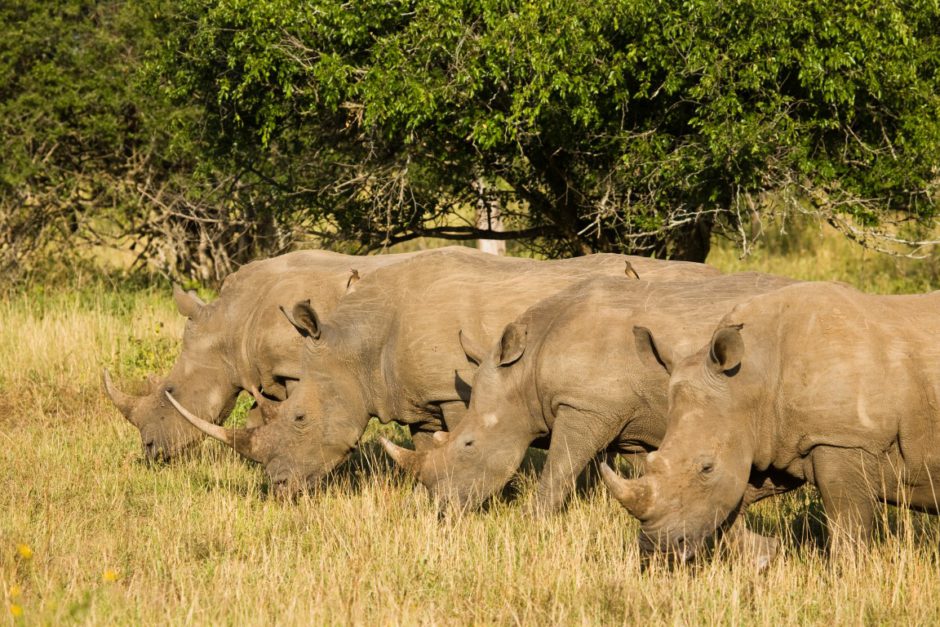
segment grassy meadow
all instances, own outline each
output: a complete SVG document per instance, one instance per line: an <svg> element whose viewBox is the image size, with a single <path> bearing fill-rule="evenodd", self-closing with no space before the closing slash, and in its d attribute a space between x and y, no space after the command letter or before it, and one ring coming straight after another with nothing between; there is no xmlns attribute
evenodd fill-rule
<svg viewBox="0 0 940 627"><path fill-rule="evenodd" d="M130 388L148 372L166 370L176 355L183 322L174 309L169 289L80 277L77 286L36 286L4 298L0 304L0 573L1 624L135 623L258 624L636 623L701 624L886 623L925 624L940 622L940 526L935 518L887 509L872 556L856 564L829 565L824 557L819 505L811 489L765 503L749 515L751 527L784 539L784 553L762 574L729 557L671 571L655 564L644 570L635 544L636 523L600 489L584 494L562 515L543 520L528 518L520 507L535 487L531 468L517 477L517 499L497 501L487 512L441 521L413 481L390 467L371 429L359 456L332 477L319 492L289 504L266 498L262 471L215 442L204 442L188 459L152 468L142 462L138 433L117 412L100 389L100 368L109 366L121 385ZM771 235L768 247L741 261L731 247L718 244L709 261L726 270L753 269L813 279L838 279L881 293L927 290L937 285L935 260L901 261L865 252L828 231L807 228L787 237Z"/></svg>

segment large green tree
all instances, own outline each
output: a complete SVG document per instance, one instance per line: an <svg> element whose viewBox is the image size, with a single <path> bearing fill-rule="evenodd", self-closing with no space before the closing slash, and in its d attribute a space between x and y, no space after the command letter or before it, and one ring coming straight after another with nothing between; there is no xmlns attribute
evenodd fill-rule
<svg viewBox="0 0 940 627"><path fill-rule="evenodd" d="M305 228L376 247L424 235L452 238L514 237L555 256L620 250L703 260L715 225L739 227L759 206L754 199L765 192L801 203L812 201L829 218L850 215L855 225L873 226L889 211L927 219L936 211L940 128L940 14L936 0L833 3L822 0L741 1L693 0L623 0L614 2L458 0L436 2L307 0L181 0L163 24L167 35L156 74L177 104L200 106L199 132L213 155L262 185L279 219L306 219ZM467 219L466 207L498 201L507 223L504 234L488 233Z"/></svg>

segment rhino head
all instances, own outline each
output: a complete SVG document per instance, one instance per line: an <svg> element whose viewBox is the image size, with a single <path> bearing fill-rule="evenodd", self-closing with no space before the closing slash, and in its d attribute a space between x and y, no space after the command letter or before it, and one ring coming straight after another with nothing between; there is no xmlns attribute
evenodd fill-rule
<svg viewBox="0 0 940 627"><path fill-rule="evenodd" d="M292 496L312 485L342 462L355 447L371 415L357 365L361 362L338 329L322 323L308 300L296 304L290 314L282 310L296 330L303 336L302 376L286 400L276 403L269 401L260 406L264 424L248 428L224 428L201 418L175 399L171 392L165 395L181 417L194 428L232 447L246 458L264 465L272 490L280 496Z"/></svg>
<svg viewBox="0 0 940 627"><path fill-rule="evenodd" d="M528 421L518 419L530 413L520 373L527 342L526 324L512 323L506 327L498 344L488 352L482 350L462 332L459 337L462 348L470 361L479 365L473 380L473 391L467 413L453 432L435 434L434 445L429 450L418 452L402 448L385 439L381 442L393 459L426 486L441 508L463 510L476 508L506 483L519 466L531 441L538 435L527 428Z"/></svg>
<svg viewBox="0 0 940 627"><path fill-rule="evenodd" d="M641 523L640 546L644 551L669 553L683 561L690 559L708 538L731 523L739 510L747 485L754 453L753 431L749 420L756 408L747 405L738 389L754 384L752 374L744 361L744 346L740 326L724 326L715 332L708 346L674 365L665 347L658 346L648 329L638 327L634 329L638 352L648 368L665 368L670 374L669 401L666 435L659 450L648 455L645 475L637 479L625 480L604 464L601 475L612 495Z"/></svg>
<svg viewBox="0 0 940 627"><path fill-rule="evenodd" d="M203 439L203 434L183 418L167 400L165 394L170 393L216 422L231 410L240 390L233 381L234 371L221 359L224 326L213 320L208 306L194 294L175 287L174 298L181 314L187 317L181 354L170 373L163 379L150 378L148 392L141 396L125 393L116 386L107 370L103 371L103 386L110 399L126 419L139 430L145 457L150 461L167 461Z"/></svg>

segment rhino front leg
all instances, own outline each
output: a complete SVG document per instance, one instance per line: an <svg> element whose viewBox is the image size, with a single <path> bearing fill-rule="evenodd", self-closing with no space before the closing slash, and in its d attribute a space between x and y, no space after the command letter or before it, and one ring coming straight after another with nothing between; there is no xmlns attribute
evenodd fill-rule
<svg viewBox="0 0 940 627"><path fill-rule="evenodd" d="M438 425L438 420L419 423L409 423L410 434L416 450L420 452L428 450L438 445L434 439L434 435L439 428L448 431L453 431L467 412L467 406L461 401L452 401L439 403L441 419Z"/></svg>
<svg viewBox="0 0 940 627"><path fill-rule="evenodd" d="M440 406L443 417L444 427L449 431L453 431L459 424L467 413L468 409L467 405L462 401L454 401L442 402Z"/></svg>
<svg viewBox="0 0 940 627"><path fill-rule="evenodd" d="M609 442L586 427L584 414L574 409L564 407L559 410L551 435L551 442L544 467L540 476L536 498L533 509L535 514L545 514L557 512L564 506L575 486L577 478L595 456L604 455L604 450Z"/></svg>
<svg viewBox="0 0 940 627"><path fill-rule="evenodd" d="M875 473L875 465L872 456L860 449L849 449L821 446L815 448L811 455L814 482L820 493L827 519L829 538L830 558L854 558L857 551L865 548L870 540L874 521L875 503L873 488L880 480Z"/></svg>

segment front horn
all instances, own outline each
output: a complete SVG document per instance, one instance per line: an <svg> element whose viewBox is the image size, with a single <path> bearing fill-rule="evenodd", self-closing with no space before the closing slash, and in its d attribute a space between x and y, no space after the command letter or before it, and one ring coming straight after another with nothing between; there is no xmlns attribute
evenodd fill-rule
<svg viewBox="0 0 940 627"><path fill-rule="evenodd" d="M166 396L171 403L183 417L187 419L193 426L209 436L224 443L233 448L244 457L259 463L264 461L253 451L253 439L255 428L247 429L227 429L203 420L195 415L185 408L167 391Z"/></svg>
<svg viewBox="0 0 940 627"><path fill-rule="evenodd" d="M125 393L118 389L113 383L109 371L105 368L103 371L103 383L106 393L114 404L124 416L129 421L135 426L139 426L133 417L134 410L140 402L140 398Z"/></svg>
<svg viewBox="0 0 940 627"><path fill-rule="evenodd" d="M600 468L603 481L614 498L622 504L632 516L642 520L649 510L651 505L651 489L642 479L629 480L625 479L618 474L606 463L602 463Z"/></svg>

